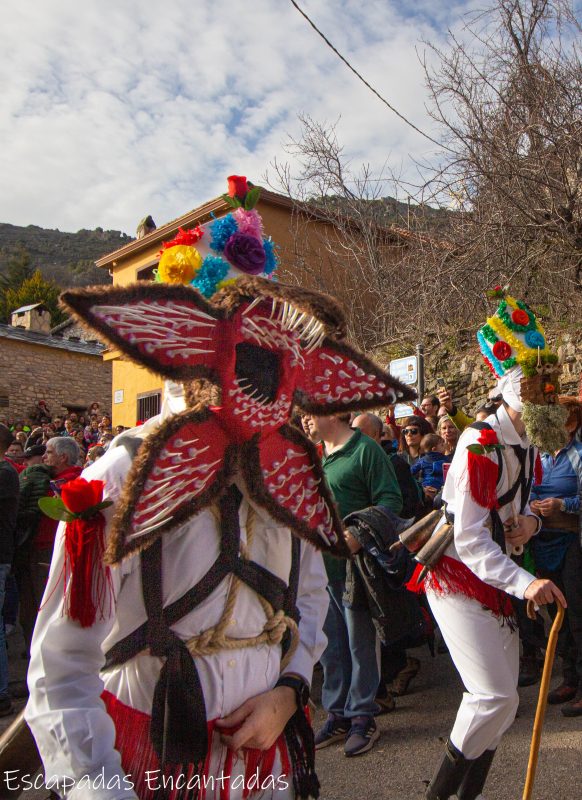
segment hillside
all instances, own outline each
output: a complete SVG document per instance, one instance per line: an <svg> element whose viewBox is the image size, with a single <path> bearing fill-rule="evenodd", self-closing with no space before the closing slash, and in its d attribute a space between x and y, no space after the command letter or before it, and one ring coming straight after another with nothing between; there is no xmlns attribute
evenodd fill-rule
<svg viewBox="0 0 582 800"><path fill-rule="evenodd" d="M5 272L9 261L25 253L29 254L31 267L39 268L44 277L53 279L61 286L85 285L93 283L110 283L111 279L106 270L95 268L94 261L131 241L132 237L120 231L105 231L99 227L94 230L82 229L75 233L62 232L58 230L46 229L33 225L22 227L0 222L0 275Z"/></svg>
<svg viewBox="0 0 582 800"><path fill-rule="evenodd" d="M447 209L433 207L426 204L421 205L405 203L391 197L380 198L372 200L353 199L349 201L346 198L330 195L325 197L316 197L310 198L310 202L324 209L335 213L342 212L347 214L360 212L366 219L373 220L379 225L386 226L392 226L425 232L435 232L441 230L449 224L450 215L456 213Z"/></svg>

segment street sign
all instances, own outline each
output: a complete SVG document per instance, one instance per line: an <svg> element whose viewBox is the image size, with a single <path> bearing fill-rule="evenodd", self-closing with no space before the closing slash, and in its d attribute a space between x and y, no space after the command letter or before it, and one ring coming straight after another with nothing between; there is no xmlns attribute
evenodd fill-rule
<svg viewBox="0 0 582 800"><path fill-rule="evenodd" d="M416 384L418 377L418 362L416 356L409 356L390 361L389 366L389 372L403 383L409 385Z"/></svg>

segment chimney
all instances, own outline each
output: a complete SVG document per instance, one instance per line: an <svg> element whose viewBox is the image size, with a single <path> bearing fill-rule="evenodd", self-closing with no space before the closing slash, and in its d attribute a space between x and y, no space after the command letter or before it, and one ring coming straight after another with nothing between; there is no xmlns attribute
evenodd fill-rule
<svg viewBox="0 0 582 800"><path fill-rule="evenodd" d="M38 303L27 306L24 306L11 313L11 326L16 327L23 328L24 330L42 333L49 335L51 328L51 316L49 311L42 303Z"/></svg>

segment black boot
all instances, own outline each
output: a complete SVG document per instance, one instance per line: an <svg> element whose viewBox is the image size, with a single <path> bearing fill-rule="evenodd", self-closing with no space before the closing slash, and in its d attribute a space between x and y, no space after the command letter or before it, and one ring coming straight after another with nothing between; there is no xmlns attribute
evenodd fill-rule
<svg viewBox="0 0 582 800"><path fill-rule="evenodd" d="M476 800L483 790L496 750L486 750L482 755L470 762L470 766L457 792L458 800Z"/></svg>
<svg viewBox="0 0 582 800"><path fill-rule="evenodd" d="M425 800L446 800L456 793L470 767L473 762L465 758L450 741L446 743L444 757L432 780L427 788L425 796Z"/></svg>

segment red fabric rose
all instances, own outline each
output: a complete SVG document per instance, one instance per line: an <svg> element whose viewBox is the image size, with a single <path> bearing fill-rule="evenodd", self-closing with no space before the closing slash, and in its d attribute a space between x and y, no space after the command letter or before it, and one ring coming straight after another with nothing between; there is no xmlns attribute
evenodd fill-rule
<svg viewBox="0 0 582 800"><path fill-rule="evenodd" d="M484 446L492 446L498 444L498 440L496 432L494 430L486 429L482 429L480 433L478 440L479 443Z"/></svg>
<svg viewBox="0 0 582 800"><path fill-rule="evenodd" d="M243 199L248 192L248 184L245 176L232 175L227 178L228 186L228 195L231 197L236 197L241 200Z"/></svg>
<svg viewBox="0 0 582 800"><path fill-rule="evenodd" d="M102 502L104 482L97 480L93 480L89 482L83 478L77 478L66 483L62 486L61 493L61 498L66 508L71 512L77 514L90 508Z"/></svg>
<svg viewBox="0 0 582 800"><path fill-rule="evenodd" d="M514 324L524 326L528 325L530 320L528 315L523 309L517 309L512 312L511 318Z"/></svg>
<svg viewBox="0 0 582 800"><path fill-rule="evenodd" d="M511 348L507 342L501 341L497 341L493 347L493 354L498 360L503 361L507 359L511 356L512 352Z"/></svg>

